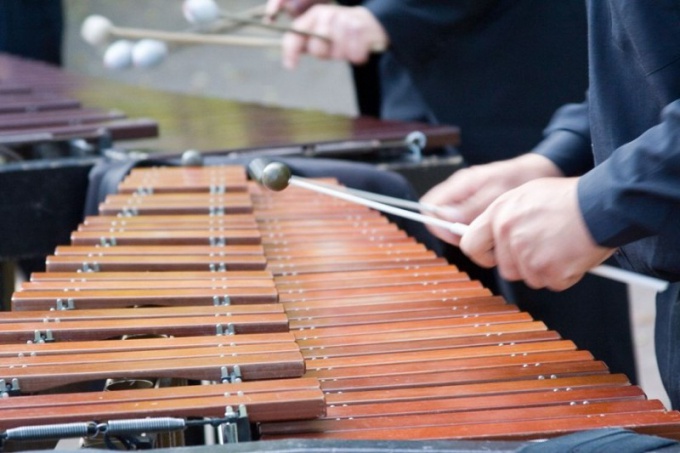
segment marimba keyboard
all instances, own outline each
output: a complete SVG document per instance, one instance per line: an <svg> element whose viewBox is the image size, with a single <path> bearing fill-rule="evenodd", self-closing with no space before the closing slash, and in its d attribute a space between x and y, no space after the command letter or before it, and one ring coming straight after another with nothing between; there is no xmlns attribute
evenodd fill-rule
<svg viewBox="0 0 680 453"><path fill-rule="evenodd" d="M158 126L155 121L144 118L128 118L123 112L115 110L105 110L85 107L69 93L69 88L79 83L75 75L65 73L56 67L36 61L0 54L0 63L4 71L0 75L0 144L15 147L21 147L38 143L51 142L55 143L79 139L94 141L102 138L122 140L154 137L158 135Z"/></svg>
<svg viewBox="0 0 680 453"><path fill-rule="evenodd" d="M101 215L87 218L72 236L72 245L58 247L47 260L47 272L34 274L12 297L13 311L0 317L0 355L5 363L1 377L9 395L0 407L0 430L27 425L160 417L222 417L227 407L245 406L259 438L418 439L538 439L586 429L617 426L680 439L680 414L647 397L624 376L609 373L606 365L483 287L412 240L383 217L367 209L294 188L273 194L248 181L241 167L136 169L121 185L122 191L101 203ZM77 382L112 379L130 382L155 378L221 382L211 385L98 392L31 394Z"/></svg>

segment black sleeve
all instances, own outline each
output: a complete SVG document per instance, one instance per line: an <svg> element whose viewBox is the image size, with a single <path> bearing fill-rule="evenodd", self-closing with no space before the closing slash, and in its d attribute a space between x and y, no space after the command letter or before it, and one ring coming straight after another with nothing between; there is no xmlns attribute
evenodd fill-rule
<svg viewBox="0 0 680 453"><path fill-rule="evenodd" d="M499 5L500 1L496 0L466 0L448 1L426 0L370 0L363 3L369 9L384 27L390 39L391 49L400 60L417 64L439 53L438 47L445 44L453 35L464 35L468 28L477 24L477 19Z"/></svg>
<svg viewBox="0 0 680 453"><path fill-rule="evenodd" d="M578 189L580 209L590 231L597 243L604 246L615 247L649 236L658 234L669 225L677 226L680 222L678 214L680 208L680 100L675 100L663 110L659 124L649 129L634 140L618 148L608 159L580 178Z"/></svg>

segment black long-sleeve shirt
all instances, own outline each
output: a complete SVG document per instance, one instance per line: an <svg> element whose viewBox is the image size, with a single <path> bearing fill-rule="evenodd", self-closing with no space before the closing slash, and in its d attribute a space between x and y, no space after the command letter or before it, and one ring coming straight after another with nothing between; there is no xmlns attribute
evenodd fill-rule
<svg viewBox="0 0 680 453"><path fill-rule="evenodd" d="M593 157L595 167L580 178L578 188L580 209L592 236L601 246L620 247L618 256L622 264L637 271L659 276L676 282L680 278L680 1L668 0L643 1L637 0L591 0L588 5L589 31L589 97L583 104L567 106L558 111L546 131L547 137L535 150L550 158L568 174L575 174L582 170Z"/></svg>
<svg viewBox="0 0 680 453"><path fill-rule="evenodd" d="M462 135L460 150L468 163L477 164L514 157L529 150L541 139L543 128L556 108L567 102L580 102L587 88L587 65L585 4L580 0L366 0L364 4L382 24L390 38L390 55L407 70L434 119L440 123L460 126Z"/></svg>

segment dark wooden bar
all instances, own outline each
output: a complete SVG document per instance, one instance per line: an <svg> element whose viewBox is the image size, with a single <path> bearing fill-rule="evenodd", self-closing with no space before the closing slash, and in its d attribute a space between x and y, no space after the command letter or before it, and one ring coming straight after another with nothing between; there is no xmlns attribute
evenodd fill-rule
<svg viewBox="0 0 680 453"><path fill-rule="evenodd" d="M143 410L147 415L189 417L196 416L223 417L225 407L244 405L248 407L250 417L254 422L271 421L294 417L302 419L315 417L324 410L323 396L315 379L294 379L257 381L196 386L182 386L154 389L119 390L99 393L98 401L92 401L90 393L62 395L58 394L26 397L9 398L0 410L3 430L33 424L78 422L84 419L124 419L135 405Z"/></svg>

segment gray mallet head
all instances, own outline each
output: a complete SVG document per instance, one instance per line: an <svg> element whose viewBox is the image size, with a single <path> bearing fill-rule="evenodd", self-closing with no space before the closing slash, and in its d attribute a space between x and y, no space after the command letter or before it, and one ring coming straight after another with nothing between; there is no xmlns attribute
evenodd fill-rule
<svg viewBox="0 0 680 453"><path fill-rule="evenodd" d="M286 188L289 184L291 176L291 172L289 167L279 162L272 162L265 166L262 172L261 183L270 190L276 191L280 191Z"/></svg>
<svg viewBox="0 0 680 453"><path fill-rule="evenodd" d="M264 158L255 158L248 165L248 172L251 178L270 190L276 191L280 191L284 189L288 186L291 176L291 172L288 166L282 163L276 162L272 162Z"/></svg>
<svg viewBox="0 0 680 453"><path fill-rule="evenodd" d="M195 150L186 150L182 155L181 160L182 166L194 167L198 167L203 166L203 157L199 151Z"/></svg>

